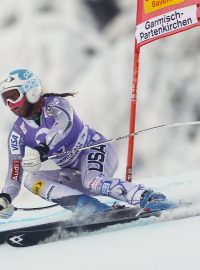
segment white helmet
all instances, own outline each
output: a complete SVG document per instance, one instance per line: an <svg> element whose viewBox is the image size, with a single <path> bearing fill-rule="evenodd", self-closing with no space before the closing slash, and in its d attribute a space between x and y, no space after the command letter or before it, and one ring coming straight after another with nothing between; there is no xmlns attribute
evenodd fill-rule
<svg viewBox="0 0 200 270"><path fill-rule="evenodd" d="M7 74L0 80L0 94L5 104L8 105L8 102L11 102L13 104L20 102L23 98L25 96L28 102L32 104L37 103L39 100L42 94L42 88L40 79L31 71L27 69L16 69L12 70Z"/></svg>

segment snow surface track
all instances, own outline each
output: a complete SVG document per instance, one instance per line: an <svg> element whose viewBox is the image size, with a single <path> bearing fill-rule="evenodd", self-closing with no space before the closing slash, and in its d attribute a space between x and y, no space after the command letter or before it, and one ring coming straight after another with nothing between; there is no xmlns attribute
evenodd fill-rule
<svg viewBox="0 0 200 270"><path fill-rule="evenodd" d="M77 270L123 269L158 270L180 269L184 270L188 269L199 270L200 268L199 246L200 240L200 181L199 183L200 172L195 172L179 175L159 178L143 179L146 185L154 186L158 190L165 193L171 199L192 201L193 205L181 208L171 212L165 212L158 218L154 217L147 219L143 219L127 224L113 226L94 233L88 233L56 242L47 243L42 245L28 248L16 249L5 244L0 246L1 262L2 270L5 265L7 270L16 269L35 269L46 269L50 270L62 268ZM69 217L70 214L59 208L55 208L54 210L36 213L16 213L13 218L0 226L13 226L16 219L17 225L21 222L28 224L37 223L40 219L44 222L48 220L55 220L60 218ZM112 202L106 198L103 198L103 201Z"/></svg>

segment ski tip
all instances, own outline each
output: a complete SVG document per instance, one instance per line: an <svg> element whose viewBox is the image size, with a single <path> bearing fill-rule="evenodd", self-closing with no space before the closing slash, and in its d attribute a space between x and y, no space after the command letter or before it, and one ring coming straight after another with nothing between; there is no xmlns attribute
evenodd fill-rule
<svg viewBox="0 0 200 270"><path fill-rule="evenodd" d="M14 232L16 233L11 233L7 235L6 240L6 241L10 246L17 247L23 247L27 246L25 244L25 234L21 232L19 233L18 233Z"/></svg>
<svg viewBox="0 0 200 270"><path fill-rule="evenodd" d="M18 231L20 232L15 231L10 233L9 233L6 238L6 243L13 247L27 247L36 245L41 242L45 240L48 237L52 235L52 232L50 231L46 231L42 232L38 231L35 235L34 232L28 231Z"/></svg>

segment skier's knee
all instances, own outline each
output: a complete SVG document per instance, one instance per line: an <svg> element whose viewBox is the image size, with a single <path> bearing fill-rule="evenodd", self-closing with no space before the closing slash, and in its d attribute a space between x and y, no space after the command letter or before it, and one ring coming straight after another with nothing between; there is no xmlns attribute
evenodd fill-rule
<svg viewBox="0 0 200 270"><path fill-rule="evenodd" d="M25 178L24 180L24 184L25 188L26 188L33 193L37 195L39 195L41 190L44 185L44 181L39 180L38 176L36 176L38 175L34 173L29 173Z"/></svg>
<svg viewBox="0 0 200 270"><path fill-rule="evenodd" d="M31 184L32 186L33 174L33 173L31 173L27 174L27 176L25 178L23 183L26 189L27 188L29 191L30 189Z"/></svg>
<svg viewBox="0 0 200 270"><path fill-rule="evenodd" d="M96 177L91 179L87 181L84 181L83 183L83 187L91 192L95 194L100 194L101 192L102 184L102 180L103 178L98 176Z"/></svg>

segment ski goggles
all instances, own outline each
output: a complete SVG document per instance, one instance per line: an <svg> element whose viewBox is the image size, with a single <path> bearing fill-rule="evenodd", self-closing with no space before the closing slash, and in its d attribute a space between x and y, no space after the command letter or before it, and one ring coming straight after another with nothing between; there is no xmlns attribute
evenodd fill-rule
<svg viewBox="0 0 200 270"><path fill-rule="evenodd" d="M22 92L21 90L20 92L20 88L16 87L11 89L6 89L1 92L1 96L5 105L9 106L10 103L15 104L19 102L23 99L24 95Z"/></svg>

